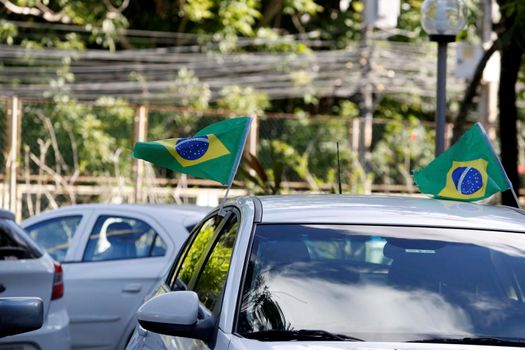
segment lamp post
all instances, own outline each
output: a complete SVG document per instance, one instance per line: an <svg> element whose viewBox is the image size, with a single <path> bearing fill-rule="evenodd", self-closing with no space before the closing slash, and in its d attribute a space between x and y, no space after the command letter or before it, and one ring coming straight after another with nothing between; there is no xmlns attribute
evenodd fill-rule
<svg viewBox="0 0 525 350"><path fill-rule="evenodd" d="M437 75L436 114L435 156L443 153L445 146L446 98L447 55L447 51L448 43L456 41L456 35L462 30L466 23L467 11L465 3L461 0L425 0L422 5L421 10L421 23L423 28L429 36L430 40L437 42L438 46Z"/></svg>

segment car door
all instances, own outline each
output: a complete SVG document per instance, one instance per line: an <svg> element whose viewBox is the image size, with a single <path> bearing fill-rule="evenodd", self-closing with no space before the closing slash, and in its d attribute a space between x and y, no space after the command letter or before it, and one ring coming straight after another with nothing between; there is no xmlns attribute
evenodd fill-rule
<svg viewBox="0 0 525 350"><path fill-rule="evenodd" d="M73 209L54 211L34 217L24 221L21 225L32 239L43 248L57 261L62 263L72 260L78 246L78 242L82 240L82 233L86 230L85 228L90 218L92 210L84 209Z"/></svg>
<svg viewBox="0 0 525 350"><path fill-rule="evenodd" d="M171 253L175 248L161 227L151 217L135 212L112 210L99 210L94 213L86 236L81 244L82 248L78 253L75 261L64 265L65 275L66 300L71 321L70 327L73 348L105 349L109 350L120 349L124 347L135 323L135 313L146 295L150 293L158 283ZM163 232L162 237L158 232Z"/></svg>
<svg viewBox="0 0 525 350"><path fill-rule="evenodd" d="M199 295L202 311L213 315L218 319L221 310L223 293L225 286L234 245L239 231L240 218L238 212L232 210L224 218L216 215L207 219L194 234L192 240L181 255L170 281L171 290L193 290ZM207 344L200 340L162 335L145 331L140 333L142 338L138 340L143 349L173 349L196 350L213 349L215 344ZM169 288L161 288L159 293L169 292Z"/></svg>

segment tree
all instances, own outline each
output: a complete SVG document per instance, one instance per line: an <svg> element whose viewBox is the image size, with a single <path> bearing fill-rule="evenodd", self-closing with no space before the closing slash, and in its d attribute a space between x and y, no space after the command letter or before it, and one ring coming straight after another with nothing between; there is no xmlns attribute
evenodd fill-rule
<svg viewBox="0 0 525 350"><path fill-rule="evenodd" d="M0 16L9 20L20 20L29 21L29 18L34 18L38 22L73 24L84 26L91 34L89 41L97 45L103 46L114 50L119 39L119 32L128 27L128 21L122 13L128 6L131 0L113 0L93 1L71 0L34 0L30 1L16 0L0 0L4 7L0 9ZM0 39L3 31L12 28L4 28L0 22Z"/></svg>
<svg viewBox="0 0 525 350"><path fill-rule="evenodd" d="M503 165L516 192L518 192L520 187L518 172L518 150L517 127L518 113L516 103L517 98L516 87L525 49L525 3L521 0L498 0L502 16L500 24L503 28L498 37L502 44L501 51L501 71L498 96L499 98L499 131L501 147L501 158ZM513 195L507 191L502 194L502 203L506 205L514 205L515 201Z"/></svg>
<svg viewBox="0 0 525 350"><path fill-rule="evenodd" d="M184 0L180 1L164 0L147 1L107 0L91 2L78 0L0 0L0 40L13 44L25 44L27 48L49 46L79 50L89 47L116 49L125 48L157 48L163 46L194 46L206 52L285 52L297 55L319 50L353 47L359 38L364 8L364 0L343 1L339 0ZM150 138L155 139L187 135L218 116L204 116L208 108L221 108L225 114L253 112L260 116L261 144L260 163L266 168L268 180L306 180L313 189L336 181L336 141L346 141L351 124L349 118L359 114L346 111L328 122L311 118L310 114L335 114L344 106L355 106L359 101L359 95L318 97L314 88L302 97L268 101L268 97L251 87L226 86L218 96L213 96L211 87L199 81L198 73L187 67L173 76L174 83L170 90L185 95L180 100L164 102L190 108L192 112L182 111L175 116L170 112L151 110L148 125ZM378 85L374 95L374 116L393 120L387 127L375 125L373 147L375 151L373 175L377 181L390 181L394 184L407 184L411 182L409 169L427 161L431 133L409 133L418 139L408 147L401 143L398 133L409 120L433 120L431 99L412 95L386 96ZM85 162L78 167L85 175L113 174L112 161L116 156L109 151L115 148L124 150L125 144L113 130L128 132L132 124L125 124L124 116L134 112L121 100L114 106L100 106L100 100L95 108L88 108L79 103L62 104L58 107L47 107L44 112L56 125L57 135L84 135L89 142L78 142L78 155ZM422 0L404 0L397 30L374 32L387 40L419 42L427 40L419 25L419 12ZM365 174L349 148L342 144L341 157L344 183L351 185L351 191L357 193L363 178L370 178L370 174ZM67 81L45 97L59 95L60 100L72 101L65 86L75 78L66 61L57 80ZM89 29L87 34L77 27L70 29L79 31L75 36L51 30L48 22L77 24ZM308 70L284 71L299 86L308 85L312 79ZM264 120L264 111L295 113L299 120ZM96 143L96 138L103 140L100 157L95 158L88 145ZM24 25L16 26L22 21L31 22L30 26L37 25L39 37L35 38ZM472 36L477 12L471 11L469 28L462 35ZM65 141L64 160L71 169L74 159ZM26 115L36 114L31 122L35 125L41 121L35 117L39 111L35 106L27 106ZM520 5L518 0L499 0L503 3L513 3L509 18ZM129 76L132 81L146 79L139 71ZM472 101L478 84L474 81L469 92ZM32 140L43 139L36 126ZM105 117L120 109L113 122ZM163 34L147 32L152 30L172 32L177 34ZM51 151L46 159L51 164L55 160ZM503 37L486 56L500 47ZM476 7L481 0L470 0L471 6ZM123 31L128 27L142 31ZM122 169L130 168L126 162ZM196 113L205 117L195 118ZM402 161L403 167L395 165ZM273 190L279 187L274 183Z"/></svg>
<svg viewBox="0 0 525 350"><path fill-rule="evenodd" d="M497 0L501 13L501 20L494 27L498 37L484 53L476 68L472 79L467 88L457 116L454 122L454 140L458 139L465 130L465 126L468 114L478 90L486 64L492 55L498 50L501 54L501 69L498 96L500 152L502 163L516 192L518 192L520 185L518 173L518 147L517 128L518 112L516 104L517 96L516 90L518 78L522 65L522 61L525 50L525 3L521 0ZM502 194L502 203L506 205L516 205L512 193L507 192Z"/></svg>

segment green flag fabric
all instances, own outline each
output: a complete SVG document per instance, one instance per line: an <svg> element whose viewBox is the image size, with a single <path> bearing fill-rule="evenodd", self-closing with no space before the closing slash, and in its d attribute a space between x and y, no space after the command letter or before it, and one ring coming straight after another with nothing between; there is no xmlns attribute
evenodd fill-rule
<svg viewBox="0 0 525 350"><path fill-rule="evenodd" d="M142 159L162 167L201 178L214 180L225 185L231 185L235 176L242 154L252 119L248 116L224 120L210 125L201 130L191 137L185 138L176 138L147 142L137 142L134 147L133 154L135 158Z"/></svg>
<svg viewBox="0 0 525 350"><path fill-rule="evenodd" d="M440 198L452 199L466 201L475 201L485 199L498 192L502 192L511 188L512 186L481 124L477 123L473 126L452 146L436 158L424 168L414 172L413 177L421 192Z"/></svg>

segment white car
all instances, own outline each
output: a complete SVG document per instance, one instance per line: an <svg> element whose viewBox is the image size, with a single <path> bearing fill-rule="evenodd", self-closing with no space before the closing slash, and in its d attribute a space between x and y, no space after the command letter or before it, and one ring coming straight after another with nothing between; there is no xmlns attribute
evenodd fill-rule
<svg viewBox="0 0 525 350"><path fill-rule="evenodd" d="M230 202L223 217L213 212L195 229L164 283L138 311L138 326L127 349L307 350L366 349L455 349L517 348L525 345L525 212L517 209L429 199L396 197L322 195L318 196L249 197Z"/></svg>
<svg viewBox="0 0 525 350"><path fill-rule="evenodd" d="M151 293L169 269L170 265L189 234L189 230L205 216L209 209L193 206L121 205L99 204L66 207L43 213L25 220L22 224L32 239L42 246L57 260L61 262L64 270L65 298L71 322L70 326L73 349L108 350L124 349L136 325L135 313L147 294Z"/></svg>
<svg viewBox="0 0 525 350"><path fill-rule="evenodd" d="M43 307L43 325L39 329L29 332L0 338L0 349L32 350L38 349L71 350L69 326L69 319L64 298L64 286L62 278L62 266L56 262L42 249L36 245L18 225L14 222L15 218L13 214L4 210L0 210L0 298L8 298L31 297L41 299ZM0 314L0 318L5 322L9 315ZM14 319L15 322L22 321Z"/></svg>

